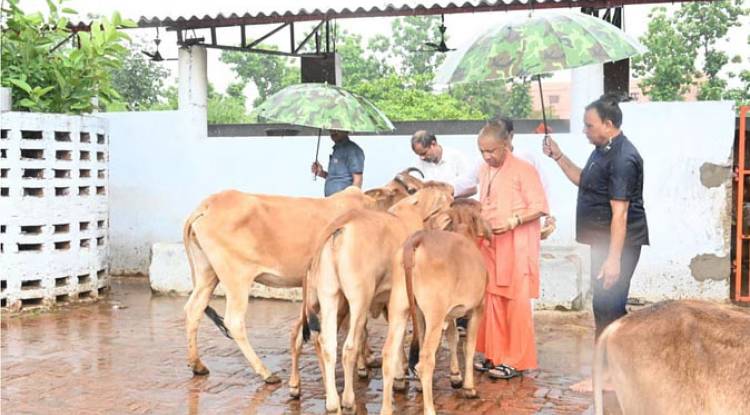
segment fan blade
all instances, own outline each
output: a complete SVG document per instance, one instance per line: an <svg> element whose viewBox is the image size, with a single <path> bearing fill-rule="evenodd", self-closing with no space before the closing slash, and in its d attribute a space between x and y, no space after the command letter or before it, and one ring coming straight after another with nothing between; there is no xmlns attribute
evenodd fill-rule
<svg viewBox="0 0 750 415"><path fill-rule="evenodd" d="M437 49L441 48L439 47L441 46L437 44L432 42L425 42L424 44L427 46Z"/></svg>

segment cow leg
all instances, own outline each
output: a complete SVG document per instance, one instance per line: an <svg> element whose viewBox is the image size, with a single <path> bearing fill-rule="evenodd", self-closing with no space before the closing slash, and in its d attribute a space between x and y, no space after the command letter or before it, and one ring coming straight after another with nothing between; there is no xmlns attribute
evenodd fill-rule
<svg viewBox="0 0 750 415"><path fill-rule="evenodd" d="M370 346L369 341L369 336L366 324L365 329L363 340L363 346L365 362L367 368L380 368L382 365L382 359L375 355Z"/></svg>
<svg viewBox="0 0 750 415"><path fill-rule="evenodd" d="M402 390L406 390L402 357L403 352L403 344L408 318L408 303L401 304L398 311L394 310L397 306L394 299L395 295L391 299L391 304L389 307L389 320L387 336L383 347L382 356L383 386L383 400L381 410L381 415L388 415L392 414L394 384L394 377L396 382L402 385Z"/></svg>
<svg viewBox="0 0 750 415"><path fill-rule="evenodd" d="M456 320L451 318L448 323L448 326L446 330L446 335L450 353L450 384L455 389L461 388L463 384L458 358L458 349L459 337L456 322Z"/></svg>
<svg viewBox="0 0 750 415"><path fill-rule="evenodd" d="M200 321L209 302L211 296L219 281L215 273L203 252L192 243L186 248L191 250L190 255L194 272L193 277L194 285L193 290L184 308L186 319L186 331L188 346L188 364L195 375L207 375L209 371L199 358L199 353L197 343L197 334Z"/></svg>
<svg viewBox="0 0 750 415"><path fill-rule="evenodd" d="M299 362L302 346L302 335L303 313L301 308L300 315L291 332L291 370L288 384L290 397L295 398L299 398L300 394L300 383ZM305 306L303 302L302 308Z"/></svg>
<svg viewBox="0 0 750 415"><path fill-rule="evenodd" d="M420 343L420 347L423 347L424 337L426 331L425 324L425 317L421 310L417 307L417 316L419 333L421 333L422 337L419 341ZM416 390L420 393L423 391L422 386L423 388L421 381L418 381L415 386ZM408 358L404 354L404 362L408 362ZM408 371L408 364L407 369Z"/></svg>
<svg viewBox="0 0 750 415"><path fill-rule="evenodd" d="M427 315L426 330L420 354L420 360L416 370L421 381L423 397L424 414L435 415L435 411L433 399L433 375L435 367L435 355L440 344L440 340L442 333L442 327L445 315L435 316Z"/></svg>
<svg viewBox="0 0 750 415"><path fill-rule="evenodd" d="M321 329L319 337L323 367L324 378L326 393L326 411L330 413L338 413L340 408L338 392L336 388L335 375L337 344L337 319L339 300L339 294L326 295L325 298L319 294Z"/></svg>
<svg viewBox="0 0 750 415"><path fill-rule="evenodd" d="M462 395L467 399L477 398L477 394L474 383L474 376L473 363L476 346L476 340L480 321L483 315L483 305L481 304L472 311L468 322L464 344L465 369Z"/></svg>
<svg viewBox="0 0 750 415"><path fill-rule="evenodd" d="M361 344L367 316L366 310L357 303L350 302L350 321L348 333L343 346L342 355L342 359L344 375L344 390L342 396L342 406L345 412L353 412L355 408L354 383L354 369L359 356L361 356Z"/></svg>
<svg viewBox="0 0 750 415"><path fill-rule="evenodd" d="M280 383L280 378L269 371L257 355L249 343L247 337L245 323L245 315L248 304L249 287L253 280L245 280L246 282L234 284L226 289L226 302L225 323L231 335L255 372L259 374L267 384Z"/></svg>
<svg viewBox="0 0 750 415"><path fill-rule="evenodd" d="M357 355L357 374L359 378L363 379L367 379L369 374L367 362L370 352L367 342L368 334L366 325L367 321L365 319L362 336L362 340L359 342L360 346Z"/></svg>

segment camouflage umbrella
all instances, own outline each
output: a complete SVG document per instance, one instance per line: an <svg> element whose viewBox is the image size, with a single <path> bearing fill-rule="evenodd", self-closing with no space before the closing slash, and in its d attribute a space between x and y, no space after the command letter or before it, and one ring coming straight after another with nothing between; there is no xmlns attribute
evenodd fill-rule
<svg viewBox="0 0 750 415"><path fill-rule="evenodd" d="M395 129L393 125L386 115L366 99L336 86L325 83L305 83L289 86L279 91L266 99L264 103L255 109L251 115L255 115L259 121L269 121L311 127L319 129L315 160L317 162L320 143L320 134L322 129L347 131L352 132L378 132L391 131Z"/></svg>
<svg viewBox="0 0 750 415"><path fill-rule="evenodd" d="M304 83L287 87L269 97L264 103L254 110L253 114L257 116L259 120L265 120L323 129L348 131L353 132L376 132L393 131L394 127L388 118L370 102L366 99L336 86L323 83Z"/></svg>
<svg viewBox="0 0 750 415"><path fill-rule="evenodd" d="M463 53L444 65L437 78L437 83L450 84L480 81L505 80L514 77L534 76L555 71L620 60L643 53L645 48L616 27L602 20L580 13L548 14L534 16L490 29L477 38ZM546 130L546 116L542 98L542 108ZM541 80L537 77L539 84L541 95Z"/></svg>

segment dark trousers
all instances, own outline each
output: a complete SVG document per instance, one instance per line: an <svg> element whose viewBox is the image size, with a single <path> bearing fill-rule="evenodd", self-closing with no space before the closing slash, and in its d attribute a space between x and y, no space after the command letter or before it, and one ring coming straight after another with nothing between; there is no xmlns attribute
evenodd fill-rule
<svg viewBox="0 0 750 415"><path fill-rule="evenodd" d="M610 323L627 314L626 306L631 280L639 259L641 251L641 245L625 246L621 255L620 276L614 285L608 289L603 288L603 279L597 279L602 266L608 255L608 245L591 245L591 284L593 291L593 307L597 338Z"/></svg>

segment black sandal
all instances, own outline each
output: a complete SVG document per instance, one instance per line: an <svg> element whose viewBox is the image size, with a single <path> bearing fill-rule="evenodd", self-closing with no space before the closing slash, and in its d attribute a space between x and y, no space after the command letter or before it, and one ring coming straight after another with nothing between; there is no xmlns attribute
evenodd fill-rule
<svg viewBox="0 0 750 415"><path fill-rule="evenodd" d="M483 361L479 361L474 363L474 369L480 372L486 372L494 367L493 363L488 359L484 359Z"/></svg>
<svg viewBox="0 0 750 415"><path fill-rule="evenodd" d="M500 365L495 367L488 370L488 376L493 379L501 379L508 380L513 378L522 376L524 371L519 371L512 367L502 364Z"/></svg>

